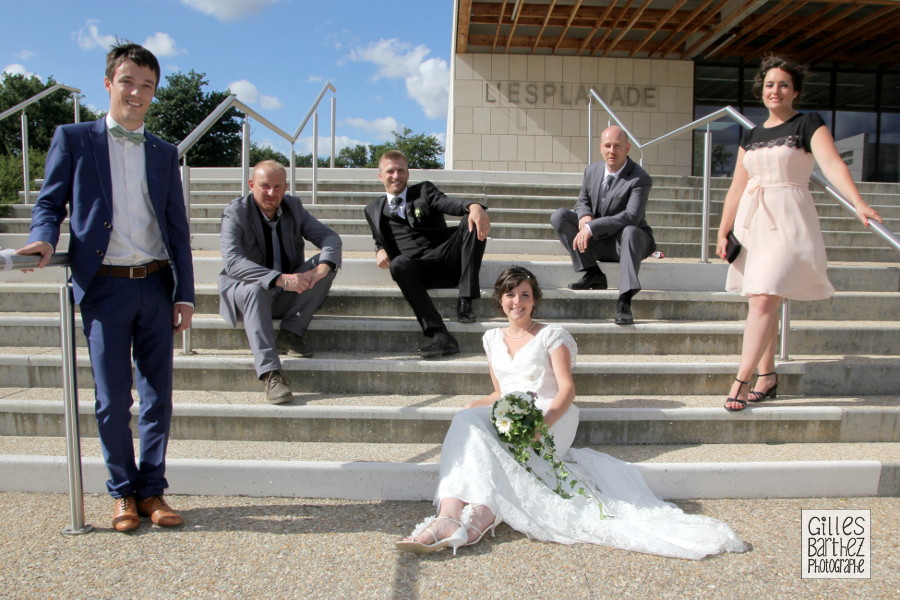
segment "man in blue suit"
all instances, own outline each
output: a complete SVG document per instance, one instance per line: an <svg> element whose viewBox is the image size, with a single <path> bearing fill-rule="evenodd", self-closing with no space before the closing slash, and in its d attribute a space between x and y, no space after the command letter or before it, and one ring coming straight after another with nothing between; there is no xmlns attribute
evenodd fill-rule
<svg viewBox="0 0 900 600"><path fill-rule="evenodd" d="M108 116L95 122L58 126L46 159L45 182L34 207L29 244L16 252L20 254L39 254L42 268L53 254L68 207L70 232L69 250L75 303L79 303L94 376L99 437L109 474L108 491L115 500L113 524L117 531L130 531L140 526L140 516L149 516L157 526L179 526L184 519L165 502L165 457L172 411L173 337L191 326L194 292L190 237L178 167L177 148L144 130L144 118L159 82L160 68L155 55L137 44L125 43L114 46L107 56L105 86L111 98ZM136 463L131 428L132 354L140 399L139 432L141 459Z"/></svg>

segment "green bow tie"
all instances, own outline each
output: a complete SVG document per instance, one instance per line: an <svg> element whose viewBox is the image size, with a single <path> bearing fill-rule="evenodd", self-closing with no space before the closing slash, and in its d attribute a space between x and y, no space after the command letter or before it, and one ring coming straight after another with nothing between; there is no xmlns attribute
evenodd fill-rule
<svg viewBox="0 0 900 600"><path fill-rule="evenodd" d="M119 138L124 138L136 144L141 144L145 142L145 138L143 133L127 131L119 125L115 125L109 129L112 135Z"/></svg>

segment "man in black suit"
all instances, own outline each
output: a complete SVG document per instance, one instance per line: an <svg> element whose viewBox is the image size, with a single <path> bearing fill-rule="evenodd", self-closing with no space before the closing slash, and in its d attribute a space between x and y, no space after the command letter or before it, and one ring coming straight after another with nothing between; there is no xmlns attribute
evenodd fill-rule
<svg viewBox="0 0 900 600"><path fill-rule="evenodd" d="M573 290L607 289L607 279L596 261L620 262L619 287L615 323L621 325L632 325L631 298L642 289L638 277L641 261L652 253L656 247L652 231L645 219L645 210L652 182L648 173L628 157L630 146L623 130L615 125L601 132L600 149L603 160L591 164L586 168L582 186L574 211L562 208L552 214L551 222L564 248L569 252L576 272L583 272L582 278L568 286Z"/></svg>
<svg viewBox="0 0 900 600"><path fill-rule="evenodd" d="M419 349L419 355L424 358L459 353L458 343L450 334L427 292L428 289L459 287L457 313L459 322L475 322L471 301L480 296L479 274L490 226L486 208L474 201L449 198L428 180L408 187L409 172L407 159L399 150L390 150L381 156L379 162L379 177L387 193L365 206L365 214L376 244L376 265L380 268L388 268L413 310L425 336L432 341ZM447 227L444 214L463 217L457 227Z"/></svg>

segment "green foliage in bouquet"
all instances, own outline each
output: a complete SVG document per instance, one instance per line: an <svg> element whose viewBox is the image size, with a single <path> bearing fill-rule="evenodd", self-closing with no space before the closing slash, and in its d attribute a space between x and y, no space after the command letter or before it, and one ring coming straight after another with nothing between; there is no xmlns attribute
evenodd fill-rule
<svg viewBox="0 0 900 600"><path fill-rule="evenodd" d="M588 497L586 490L571 474L556 454L554 439L544 421L543 412L535 406L536 395L532 392L513 392L505 395L495 402L491 410L491 420L501 440L506 443L514 458L529 472L533 473L533 469L527 463L533 453L543 459L552 467L556 480L554 485L540 479L558 495L567 499L572 498L571 491Z"/></svg>

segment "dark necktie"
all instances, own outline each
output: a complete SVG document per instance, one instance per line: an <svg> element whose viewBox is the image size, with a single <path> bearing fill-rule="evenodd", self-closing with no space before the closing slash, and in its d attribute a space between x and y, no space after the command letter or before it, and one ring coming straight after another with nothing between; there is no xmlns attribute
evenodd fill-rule
<svg viewBox="0 0 900 600"><path fill-rule="evenodd" d="M401 221L403 220L399 213L401 201L401 197L395 196L390 199L390 211L391 217Z"/></svg>
<svg viewBox="0 0 900 600"><path fill-rule="evenodd" d="M603 185L601 192L601 197L605 197L613 183L615 179L615 175L608 175Z"/></svg>
<svg viewBox="0 0 900 600"><path fill-rule="evenodd" d="M110 132L114 137L127 139L128 140L135 144L142 144L145 140L144 134L139 132L134 132L128 131L118 125L115 125L110 128Z"/></svg>

